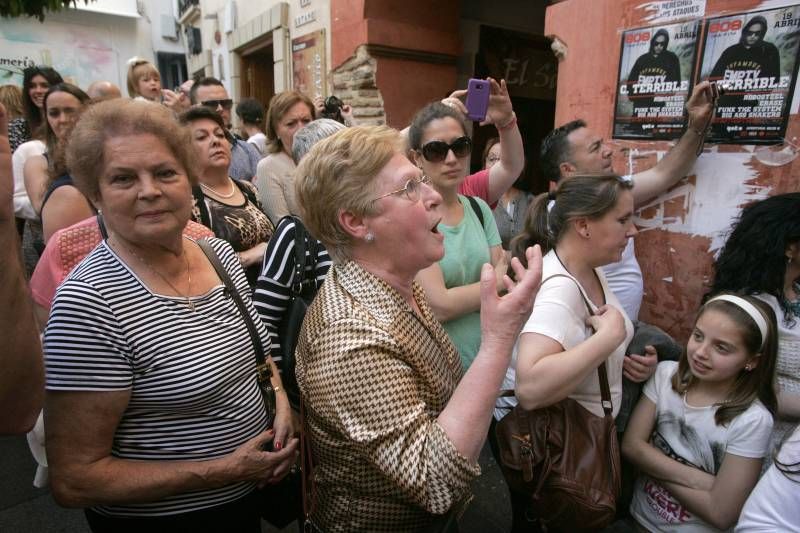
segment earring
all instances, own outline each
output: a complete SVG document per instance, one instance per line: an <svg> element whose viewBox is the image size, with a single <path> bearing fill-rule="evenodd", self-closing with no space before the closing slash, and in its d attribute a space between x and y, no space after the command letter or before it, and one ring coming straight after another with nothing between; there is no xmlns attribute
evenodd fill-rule
<svg viewBox="0 0 800 533"><path fill-rule="evenodd" d="M753 369L752 365L748 363L748 364L745 365L745 370L749 372L750 371Z"/></svg>
<svg viewBox="0 0 800 533"><path fill-rule="evenodd" d="M365 236L364 239L367 243L371 243L374 242L375 238L374 234L372 232L368 232Z"/></svg>

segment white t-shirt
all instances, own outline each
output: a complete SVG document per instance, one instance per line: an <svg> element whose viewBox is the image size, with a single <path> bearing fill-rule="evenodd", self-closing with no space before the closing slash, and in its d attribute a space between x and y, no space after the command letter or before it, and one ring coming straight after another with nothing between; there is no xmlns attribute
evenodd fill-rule
<svg viewBox="0 0 800 533"><path fill-rule="evenodd" d="M46 150L45 144L38 140L32 140L19 145L12 155L12 168L14 183L14 191L13 200L15 216L29 220L37 220L39 217L33 208L25 187L24 178L24 166L28 159L34 156L38 156L44 154Z"/></svg>
<svg viewBox="0 0 800 533"><path fill-rule="evenodd" d="M635 255L634 244L634 238L629 239L619 262L609 264L602 267L608 284L631 320L637 320L643 296L643 279L641 269Z"/></svg>
<svg viewBox="0 0 800 533"><path fill-rule="evenodd" d="M726 453L749 458L763 458L767 452L773 423L772 415L759 401L755 401L748 409L729 422L727 426L719 426L714 422L715 406L694 407L687 404L684 397L672 390L671 379L678 367L678 361L664 361L659 364L655 373L644 387L644 393L656 406L656 422L650 442L669 457L714 475L718 472ZM691 513L657 481L641 473L637 480L630 509L634 518L647 529L653 531L714 532L718 530Z"/></svg>
<svg viewBox="0 0 800 533"><path fill-rule="evenodd" d="M573 348L590 337L593 331L584 324L588 314L584 301L577 289L579 285L564 267L553 250L543 258L543 280L548 280L542 286L537 294L532 312L520 334L529 333L537 333L549 337L562 345L565 350ZM633 327L631 321L625 318L626 338L608 358L606 362L614 416L619 412L622 394L622 368L625 350L633 335ZM591 372L569 397L577 401L588 410L599 417L604 415L601 403L601 394L597 372ZM515 379L519 342L519 338L513 349L511 362L503 382L502 389L515 389ZM602 271L596 269L605 297L606 303L622 310L620 303L608 286ZM512 407L517 404L516 397L500 398L497 405L502 408L495 409L495 418L500 419L510 411L505 407ZM556 274L568 275L572 280L562 277L546 279ZM593 312L598 308L592 303ZM581 286L581 292L586 293Z"/></svg>
<svg viewBox="0 0 800 533"><path fill-rule="evenodd" d="M266 142L266 137L264 133L258 133L247 138L247 142L255 146L259 152L262 158L267 155Z"/></svg>
<svg viewBox="0 0 800 533"><path fill-rule="evenodd" d="M773 464L762 477L744 505L739 521L735 529L736 533L771 533L779 531L800 531L800 474L784 474ZM800 460L800 427L798 427L782 446L777 459L784 464L797 464Z"/></svg>

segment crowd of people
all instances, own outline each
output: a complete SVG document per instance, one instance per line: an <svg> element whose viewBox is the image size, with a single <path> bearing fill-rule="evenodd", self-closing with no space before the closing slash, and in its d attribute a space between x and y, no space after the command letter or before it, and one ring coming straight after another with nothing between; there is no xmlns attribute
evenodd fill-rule
<svg viewBox="0 0 800 533"><path fill-rule="evenodd" d="M220 80L203 77L168 91L153 63L133 57L127 77L128 99L111 82L97 81L82 91L50 67L28 67L21 88L0 88L0 296L3 330L11 333L3 353L1 433L35 432L46 448L49 485L58 504L84 509L91 531L261 531L261 518L278 523L284 515L315 531L458 531L458 518L470 499L471 482L479 475L478 454L487 441L497 462L507 463L499 425L511 413L532 413L571 398L590 416L615 418L623 469L611 531L775 531L800 529L800 432L795 429L800 409L800 193L778 195L747 205L732 226L688 339L675 339L638 318L645 285L634 250L636 208L676 184L694 165L704 134L692 126L707 123L715 103L708 81L697 85L687 103L687 131L654 167L634 175L615 175L609 146L579 118L552 130L540 144L541 170L551 189L534 197L522 176L525 164L523 140L506 83L491 79L486 121L496 129L476 172L469 169L473 143L462 89L421 108L403 132L384 126L359 126L350 108L289 90L275 95L267 106L248 98L235 107L242 129L232 129L233 100ZM513 531L562 531L558 518L532 503L531 493L509 483Z"/></svg>

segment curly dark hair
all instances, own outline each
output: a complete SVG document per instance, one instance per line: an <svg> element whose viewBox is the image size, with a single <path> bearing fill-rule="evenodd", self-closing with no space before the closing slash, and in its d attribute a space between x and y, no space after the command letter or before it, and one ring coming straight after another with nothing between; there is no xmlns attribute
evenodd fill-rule
<svg viewBox="0 0 800 533"><path fill-rule="evenodd" d="M775 196L749 204L743 209L739 218L732 226L729 236L714 265L715 275L710 291L706 296L725 291L736 291L748 294L765 293L774 296L784 312L786 326L794 326L794 319L789 311L784 293L784 287L787 264L786 250L791 244L800 245L800 193L789 193Z"/></svg>

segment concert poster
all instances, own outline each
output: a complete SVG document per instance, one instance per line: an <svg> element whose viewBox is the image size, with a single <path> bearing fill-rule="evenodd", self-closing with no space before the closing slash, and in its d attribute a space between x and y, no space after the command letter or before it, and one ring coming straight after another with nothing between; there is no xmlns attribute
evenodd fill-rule
<svg viewBox="0 0 800 533"><path fill-rule="evenodd" d="M743 13L707 19L699 77L718 83L725 92L719 98L715 116L711 123L708 141L749 144L781 142L785 134L798 71L798 48L800 44L800 5Z"/></svg>
<svg viewBox="0 0 800 533"><path fill-rule="evenodd" d="M680 137L684 128L684 105L691 91L694 67L696 63L701 20L692 20L679 23L627 30L622 35L620 64L617 85L613 137L625 139L674 139Z"/></svg>

